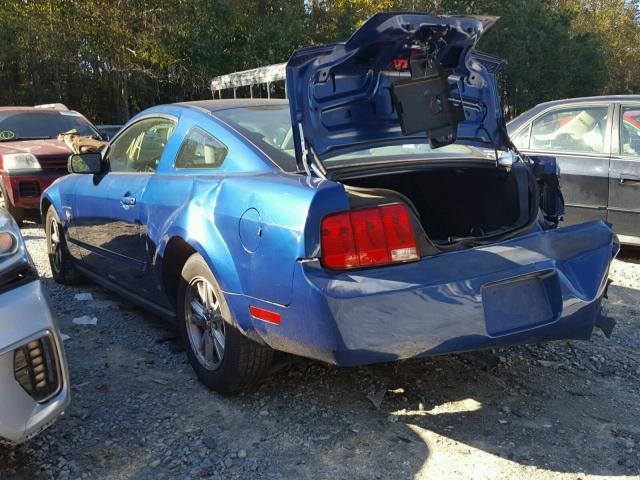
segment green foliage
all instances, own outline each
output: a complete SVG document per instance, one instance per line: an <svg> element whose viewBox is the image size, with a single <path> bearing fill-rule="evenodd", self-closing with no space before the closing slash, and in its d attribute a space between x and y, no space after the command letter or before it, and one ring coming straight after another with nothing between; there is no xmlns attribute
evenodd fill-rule
<svg viewBox="0 0 640 480"><path fill-rule="evenodd" d="M569 11L548 0L532 2L525 0L513 0L500 5L496 2L485 2L491 4L491 12L501 16L501 20L482 40L479 48L507 59L506 80L503 103L508 106L510 115L516 115L535 104L552 99L596 95L603 92L606 80L606 65L602 53L602 45L596 37L587 32L574 34L571 29L572 16Z"/></svg>
<svg viewBox="0 0 640 480"><path fill-rule="evenodd" d="M483 40L480 49L508 59L503 85L504 100L512 115L542 101L557 98L608 93L636 93L640 86L640 47L637 3L621 0L248 0L241 2L229 0L4 0L0 5L0 83L0 104L32 104L59 101L81 111L97 122L122 122L136 112L153 104L210 97L209 81L215 75L283 61L299 46L318 43L344 40L374 12L388 10L417 10L438 13L487 14L502 16L497 25Z"/></svg>

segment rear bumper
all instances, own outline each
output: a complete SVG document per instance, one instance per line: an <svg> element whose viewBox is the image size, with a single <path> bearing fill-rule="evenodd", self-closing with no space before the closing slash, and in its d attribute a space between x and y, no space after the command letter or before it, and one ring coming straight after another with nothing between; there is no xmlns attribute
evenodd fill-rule
<svg viewBox="0 0 640 480"><path fill-rule="evenodd" d="M35 172L31 171L5 172L2 175L2 179L7 191L11 204L18 208L33 209L40 209L40 198L43 191L57 179L65 175L65 172L59 171L50 171L44 170Z"/></svg>
<svg viewBox="0 0 640 480"><path fill-rule="evenodd" d="M601 300L606 287L610 263L619 250L619 244L610 226L601 221L559 229L532 233L497 244L424 258L419 262L398 266L335 274L324 271L317 262L300 263L294 274L294 294L291 306L281 307L230 295L230 300L240 327L273 348L344 366L356 365L558 339L589 339L595 324L607 325L600 317ZM251 318L247 315L248 303L281 313L281 324L273 325Z"/></svg>
<svg viewBox="0 0 640 480"><path fill-rule="evenodd" d="M53 423L69 404L70 394L68 369L59 332L54 322L43 290L39 279L0 294L0 406L0 441L19 443L27 440ZM22 388L16 379L14 368L14 352L28 343L48 337L50 348L48 352L57 365L58 375L55 387L45 401L37 402Z"/></svg>

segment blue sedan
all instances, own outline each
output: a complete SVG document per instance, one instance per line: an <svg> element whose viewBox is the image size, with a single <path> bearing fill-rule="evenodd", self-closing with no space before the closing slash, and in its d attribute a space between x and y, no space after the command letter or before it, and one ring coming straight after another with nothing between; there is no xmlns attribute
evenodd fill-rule
<svg viewBox="0 0 640 480"><path fill-rule="evenodd" d="M484 17L436 17L427 15L386 13L374 16L345 43L302 49L293 54L287 66L288 100L212 100L152 107L130 120L101 154L74 155L68 160L70 173L46 190L41 204L54 280L67 285L85 276L179 326L190 362L203 383L220 392L231 392L261 378L269 369L275 350L340 365L348 366L558 339L588 339L596 325L610 335L613 324L600 314L610 263L620 247L609 225L598 221L557 229L564 209L553 157L520 157L509 142L496 91L495 74L502 61L475 51L474 44L495 19Z"/></svg>

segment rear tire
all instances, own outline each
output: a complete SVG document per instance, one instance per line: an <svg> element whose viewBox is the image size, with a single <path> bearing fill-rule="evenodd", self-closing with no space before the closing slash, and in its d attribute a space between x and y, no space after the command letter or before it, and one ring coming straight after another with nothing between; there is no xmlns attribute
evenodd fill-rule
<svg viewBox="0 0 640 480"><path fill-rule="evenodd" d="M258 381L269 372L273 357L273 350L259 345L242 334L233 324L231 314L219 285L202 256L196 253L189 257L182 270L178 291L178 316L180 332L184 343L189 361L201 382L207 387L220 393L231 393Z"/></svg>
<svg viewBox="0 0 640 480"><path fill-rule="evenodd" d="M20 227L22 225L25 217L25 213L24 209L16 207L12 204L10 200L6 189L1 179L0 181L0 208L3 208L9 212Z"/></svg>
<svg viewBox="0 0 640 480"><path fill-rule="evenodd" d="M45 222L45 230L46 234L48 255L53 278L58 283L68 285L76 284L80 279L80 275L74 265L67 248L63 227L57 214L53 206L50 206L47 212Z"/></svg>

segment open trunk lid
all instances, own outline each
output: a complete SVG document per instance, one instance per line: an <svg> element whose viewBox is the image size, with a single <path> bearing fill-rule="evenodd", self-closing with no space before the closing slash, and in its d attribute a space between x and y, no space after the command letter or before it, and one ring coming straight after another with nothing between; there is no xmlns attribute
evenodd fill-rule
<svg viewBox="0 0 640 480"><path fill-rule="evenodd" d="M390 12L374 15L344 43L304 48L294 52L287 65L287 93L289 98L297 162L304 166L303 155L310 155L313 161L320 164L328 158L368 148L426 142L433 148L455 143L493 149L505 149L509 142L499 102L495 75L504 61L475 51L475 46L484 32L495 23L497 17L453 16L435 16L418 13L400 13Z"/></svg>

